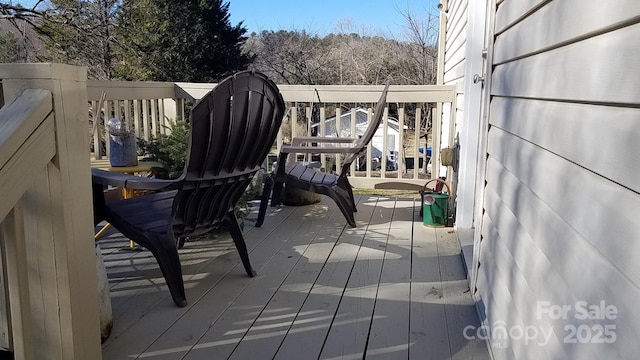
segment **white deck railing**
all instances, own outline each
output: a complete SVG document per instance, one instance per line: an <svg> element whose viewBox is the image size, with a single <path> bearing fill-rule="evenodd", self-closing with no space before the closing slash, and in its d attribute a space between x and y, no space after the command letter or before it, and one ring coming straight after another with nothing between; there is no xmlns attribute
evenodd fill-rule
<svg viewBox="0 0 640 360"><path fill-rule="evenodd" d="M4 65L0 66L4 105L0 110L0 270L2 292L0 296L0 347L11 350L15 359L101 359L97 289L89 167L89 160L86 155L86 70L82 68L50 64Z"/></svg>
<svg viewBox="0 0 640 360"><path fill-rule="evenodd" d="M408 86L392 85L389 91L381 133L377 142L368 146L366 157L351 167L350 180L355 187L371 188L383 183L404 183L423 184L427 178L434 178L440 175L440 152L442 145L453 143L446 134L453 134L453 113L442 119L443 104L452 104L454 100L454 86ZM164 133L167 119L183 118L188 109L185 104L198 100L213 88L216 84L107 81L88 81L87 91L91 106L94 110L104 92L105 98L101 111L108 118L114 115L130 126L137 136L146 139ZM371 116L371 110L382 90L383 86L309 85L278 85L289 108L276 144L275 154L283 143L289 142L293 134L307 136L312 134L321 136L332 135L327 133L326 120L350 112L351 116L348 129L341 129L342 120L335 122L336 132L350 137L358 131L356 112L360 107ZM93 149L99 149L105 146L107 157L109 153L108 143L105 138L104 117L95 117L98 121L93 137ZM419 169L420 161L425 156L418 149L432 147L431 164L436 164L428 175ZM334 165L339 171L341 161L340 157L334 159L319 153L318 157L324 168ZM427 143L425 127L432 124ZM90 111L90 122L93 123L94 115L100 112ZM93 156L100 159L101 153L97 150ZM442 140L443 120L446 139ZM376 163L374 158L377 152L380 158ZM446 107L455 110L455 105ZM389 119L392 114L395 120Z"/></svg>
<svg viewBox="0 0 640 360"><path fill-rule="evenodd" d="M151 82L87 82L85 68L53 64L2 64L0 68L2 86L0 120L0 285L5 285L0 297L0 348L9 348L17 359L101 359L94 245L88 148L87 103L95 104L106 93L103 109L108 115L110 109L125 121L129 121L140 136L148 139L162 131L166 119L184 116L185 102L198 99L215 85L210 84L157 83ZM283 86L279 86L288 104L287 118L275 147L279 147L294 134L307 134L317 122L320 136L327 133L326 118L363 106L370 116L370 109L382 90L381 86ZM383 125L382 154L389 148L389 112L397 113L399 145L411 134L419 140L422 126L413 126L417 119L424 120L423 103L434 109L432 142L414 141L410 149L405 149L403 158L412 155L417 159L419 146L433 146L433 160L438 163L442 125L441 113L442 103L453 103L454 89L450 87L416 86L392 86L388 96L388 105ZM415 168L408 179L402 179L407 167L400 161L396 172L383 170L377 174L369 165L360 177L356 168L351 170L354 186L368 187L385 182L424 183ZM98 150L104 140L102 131L97 131L94 140ZM356 120L353 115L349 124L351 134L355 134ZM372 148L368 147L366 165L371 164ZM321 161L327 167L331 160L321 154ZM386 168L387 157L382 156L382 169ZM316 118L311 116L314 108L318 109Z"/></svg>

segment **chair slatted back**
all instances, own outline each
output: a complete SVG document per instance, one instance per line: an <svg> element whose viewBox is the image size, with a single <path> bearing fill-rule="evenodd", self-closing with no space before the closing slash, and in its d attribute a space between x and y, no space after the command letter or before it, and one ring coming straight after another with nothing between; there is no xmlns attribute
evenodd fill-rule
<svg viewBox="0 0 640 360"><path fill-rule="evenodd" d="M222 221L227 214L235 205L266 157L277 136L284 114L285 105L277 86L264 75L257 72L245 71L236 74L222 81L210 92L201 99L192 109L189 151L180 187L173 204L173 229L176 236L194 235L206 232Z"/></svg>
<svg viewBox="0 0 640 360"><path fill-rule="evenodd" d="M371 140L379 127L382 121L384 110L386 106L386 99L391 81L387 81L380 97L374 109L373 117L364 133L357 141L353 147L359 147L360 149L357 153L353 153L346 156L342 167L341 176L345 176L351 164L360 154Z"/></svg>

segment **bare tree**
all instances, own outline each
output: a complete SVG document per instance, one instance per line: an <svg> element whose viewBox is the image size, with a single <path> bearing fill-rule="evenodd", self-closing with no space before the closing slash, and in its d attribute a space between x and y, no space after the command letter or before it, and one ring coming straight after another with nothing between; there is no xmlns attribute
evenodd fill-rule
<svg viewBox="0 0 640 360"><path fill-rule="evenodd" d="M245 51L256 56L254 63L252 67L264 72L277 80L290 84L326 84L333 83L335 79L331 74L332 63L330 42L317 36L311 35L304 31L288 31L282 30L277 32L271 31L264 31L259 34L252 34L245 44Z"/></svg>
<svg viewBox="0 0 640 360"><path fill-rule="evenodd" d="M40 55L45 52L44 44L34 29L33 24L39 22L45 15L45 10L44 1L37 1L32 7L28 8L18 5L13 5L12 3L0 2L0 31L5 42L5 49L2 51L13 51L6 48L8 42L12 43L14 54L3 53L3 62L34 62L38 61Z"/></svg>
<svg viewBox="0 0 640 360"><path fill-rule="evenodd" d="M438 16L429 11L425 16L419 16L407 10L396 10L402 15L405 20L405 32L406 42L402 52L402 58L404 63L403 72L397 74L404 78L407 83L420 85L435 84L437 76L437 66L438 50L437 43L438 39L439 21Z"/></svg>
<svg viewBox="0 0 640 360"><path fill-rule="evenodd" d="M116 41L114 34L114 29L116 25L116 11L121 0L53 0L49 1L39 0L31 7L15 5L11 2L0 2L0 19L8 21L27 43L31 43L31 48L38 50L29 60L53 61L87 66L90 77L100 79L112 79L115 62L112 49Z"/></svg>

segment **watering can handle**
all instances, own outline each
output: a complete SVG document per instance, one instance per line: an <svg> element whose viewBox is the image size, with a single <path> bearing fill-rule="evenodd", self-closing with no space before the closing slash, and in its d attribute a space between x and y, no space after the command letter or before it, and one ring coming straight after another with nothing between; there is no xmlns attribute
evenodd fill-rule
<svg viewBox="0 0 640 360"><path fill-rule="evenodd" d="M422 191L423 193L426 191L427 187L427 185L434 181L443 183L446 186L447 190L447 195L448 193L451 197L451 191L449 185L444 181L440 179L436 178L437 179L432 179L427 182L423 187Z"/></svg>

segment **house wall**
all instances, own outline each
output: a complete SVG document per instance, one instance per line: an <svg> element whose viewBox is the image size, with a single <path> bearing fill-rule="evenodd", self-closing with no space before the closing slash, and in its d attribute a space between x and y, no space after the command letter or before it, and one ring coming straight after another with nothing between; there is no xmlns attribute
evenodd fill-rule
<svg viewBox="0 0 640 360"><path fill-rule="evenodd" d="M449 116L443 116L443 118L448 118L453 114L454 130L450 135L447 131L447 136L443 136L443 140L446 140L449 147L459 143L459 135L462 128L464 111L464 73L466 61L467 29L467 18L468 0L450 0L448 1L442 1L443 7L443 15L440 19L445 22L444 27L441 27L441 31L444 30L444 49L443 60L441 64L442 72L441 78L443 84L456 86L455 101L453 104L444 106L443 112ZM450 179L450 184L454 193L458 194L458 176L457 169L452 169L451 174L446 174ZM451 200L450 207L456 210L457 202L457 198ZM449 145L449 137L453 140ZM450 107L455 106L454 112Z"/></svg>
<svg viewBox="0 0 640 360"><path fill-rule="evenodd" d="M640 353L640 314L637 310L640 288L640 93L640 2L636 0L603 1L599 0L511 0L498 2L495 19L492 77L490 83L489 131L482 135L487 137L486 185L484 191L482 222L477 279L471 279L480 311L486 315L485 323L495 331L489 341L495 359L633 359ZM585 303L607 309L608 313L591 312L592 319L580 320ZM522 331L528 332L533 339L517 336ZM499 339L501 328L512 332ZM541 332L553 330L547 341ZM563 306L564 312L548 313Z"/></svg>
<svg viewBox="0 0 640 360"><path fill-rule="evenodd" d="M451 144L459 148L459 163L448 176L455 194L454 205L456 227L460 229L470 229L474 227L474 211L477 193L475 172L477 173L479 140L478 132L480 128L481 120L482 82L473 83L474 75L483 76L485 65L483 50L486 46L484 33L486 17L486 3L479 1L457 0L443 1L441 21L446 22L441 28L444 32L444 50L441 65L441 77L443 84L456 85L456 97L453 111L455 124L448 133L443 130L443 136L448 136Z"/></svg>

